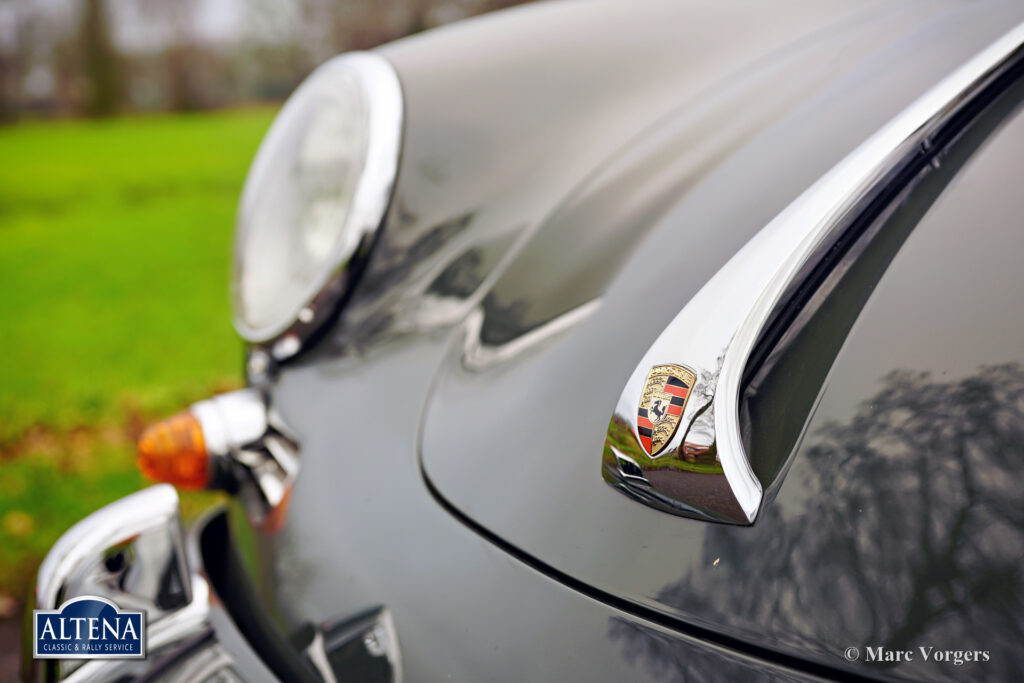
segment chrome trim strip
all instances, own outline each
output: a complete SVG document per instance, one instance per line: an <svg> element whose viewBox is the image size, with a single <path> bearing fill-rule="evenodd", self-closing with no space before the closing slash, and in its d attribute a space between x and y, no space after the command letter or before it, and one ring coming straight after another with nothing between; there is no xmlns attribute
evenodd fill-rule
<svg viewBox="0 0 1024 683"><path fill-rule="evenodd" d="M316 71L342 69L358 78L366 99L369 113L365 165L356 186L348 215L342 242L337 246L332 269L318 286L314 287L286 321L260 329L251 328L240 318L236 307L233 313L234 328L245 341L265 347L275 360L282 361L298 353L303 347L302 342L317 330L334 311L336 306L352 285L352 274L360 269L367 256L374 237L381 226L390 203L398 171L404 119L404 107L400 81L393 67L387 59L375 52L352 52L337 56L321 65ZM239 214L239 233L242 228L242 217L247 195L251 191L248 184L243 190ZM249 175L254 173L257 164L269 162L257 156Z"/></svg>
<svg viewBox="0 0 1024 683"><path fill-rule="evenodd" d="M659 336L632 375L620 397L606 443L606 450L621 455L622 429L612 439L616 423L628 425L638 443L636 408L649 369L656 364L679 363L705 370L693 390L708 396L708 401L690 401L677 432L663 454L681 453L684 429L693 426L705 411L713 413L713 428L702 444L716 448L722 472L741 515L731 503L722 505L720 489L716 497L691 489L682 497L673 486L677 508L660 504L655 507L688 517L743 524L753 524L762 504L763 490L745 450L739 414L740 393L748 360L780 304L784 303L817 253L843 232L902 163L932 146L934 134L1016 58L1024 41L1023 23L979 53L904 110L809 188L746 244L693 298ZM618 472L606 454L604 468L605 479L637 500L650 500L650 491L631 491L629 481Z"/></svg>

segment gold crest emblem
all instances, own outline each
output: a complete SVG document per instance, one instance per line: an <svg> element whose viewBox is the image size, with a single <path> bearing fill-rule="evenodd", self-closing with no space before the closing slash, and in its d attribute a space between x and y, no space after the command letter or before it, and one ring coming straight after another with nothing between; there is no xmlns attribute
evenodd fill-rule
<svg viewBox="0 0 1024 683"><path fill-rule="evenodd" d="M655 457L669 442L679 426L687 401L697 379L695 372L683 366L673 364L655 365L650 371L641 396L637 417L637 429L639 440L650 456Z"/></svg>

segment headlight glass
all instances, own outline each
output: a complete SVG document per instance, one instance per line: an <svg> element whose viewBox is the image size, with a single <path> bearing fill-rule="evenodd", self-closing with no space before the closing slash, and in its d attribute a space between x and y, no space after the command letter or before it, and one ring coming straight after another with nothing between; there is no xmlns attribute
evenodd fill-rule
<svg viewBox="0 0 1024 683"><path fill-rule="evenodd" d="M397 170L401 128L401 95L396 75L385 59L371 53L353 53L335 58L318 68L297 90L282 109L260 147L243 191L236 234L233 286L235 327L246 340L265 343L290 332L300 338L318 326L352 283L352 273L384 218Z"/></svg>

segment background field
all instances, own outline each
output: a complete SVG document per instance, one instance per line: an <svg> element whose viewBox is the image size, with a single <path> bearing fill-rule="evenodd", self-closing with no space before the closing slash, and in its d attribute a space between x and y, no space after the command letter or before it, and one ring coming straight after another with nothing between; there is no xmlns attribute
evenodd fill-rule
<svg viewBox="0 0 1024 683"><path fill-rule="evenodd" d="M202 114L168 115L16 125L0 128L0 618L17 610L45 551L64 530L91 510L145 485L134 466L134 438L148 420L176 411L211 392L239 385L242 348L230 326L228 292L231 237L236 203L247 167L274 113L271 107Z"/></svg>

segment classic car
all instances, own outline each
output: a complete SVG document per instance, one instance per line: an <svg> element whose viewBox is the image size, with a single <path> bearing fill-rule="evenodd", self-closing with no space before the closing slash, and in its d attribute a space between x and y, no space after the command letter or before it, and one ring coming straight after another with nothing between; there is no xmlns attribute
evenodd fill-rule
<svg viewBox="0 0 1024 683"><path fill-rule="evenodd" d="M55 545L39 571L35 607L50 611L84 595L145 613L145 658L36 660L43 680L464 681L499 680L1020 680L1024 672L1024 503L1023 191L1024 5L1010 0L878 2L596 1L546 2L507 10L333 59L315 71L282 108L252 166L238 211L233 292L236 329L245 342L245 389L209 398L150 428L139 443L139 465L157 483L81 521ZM226 490L228 501L183 529L173 486Z"/></svg>

